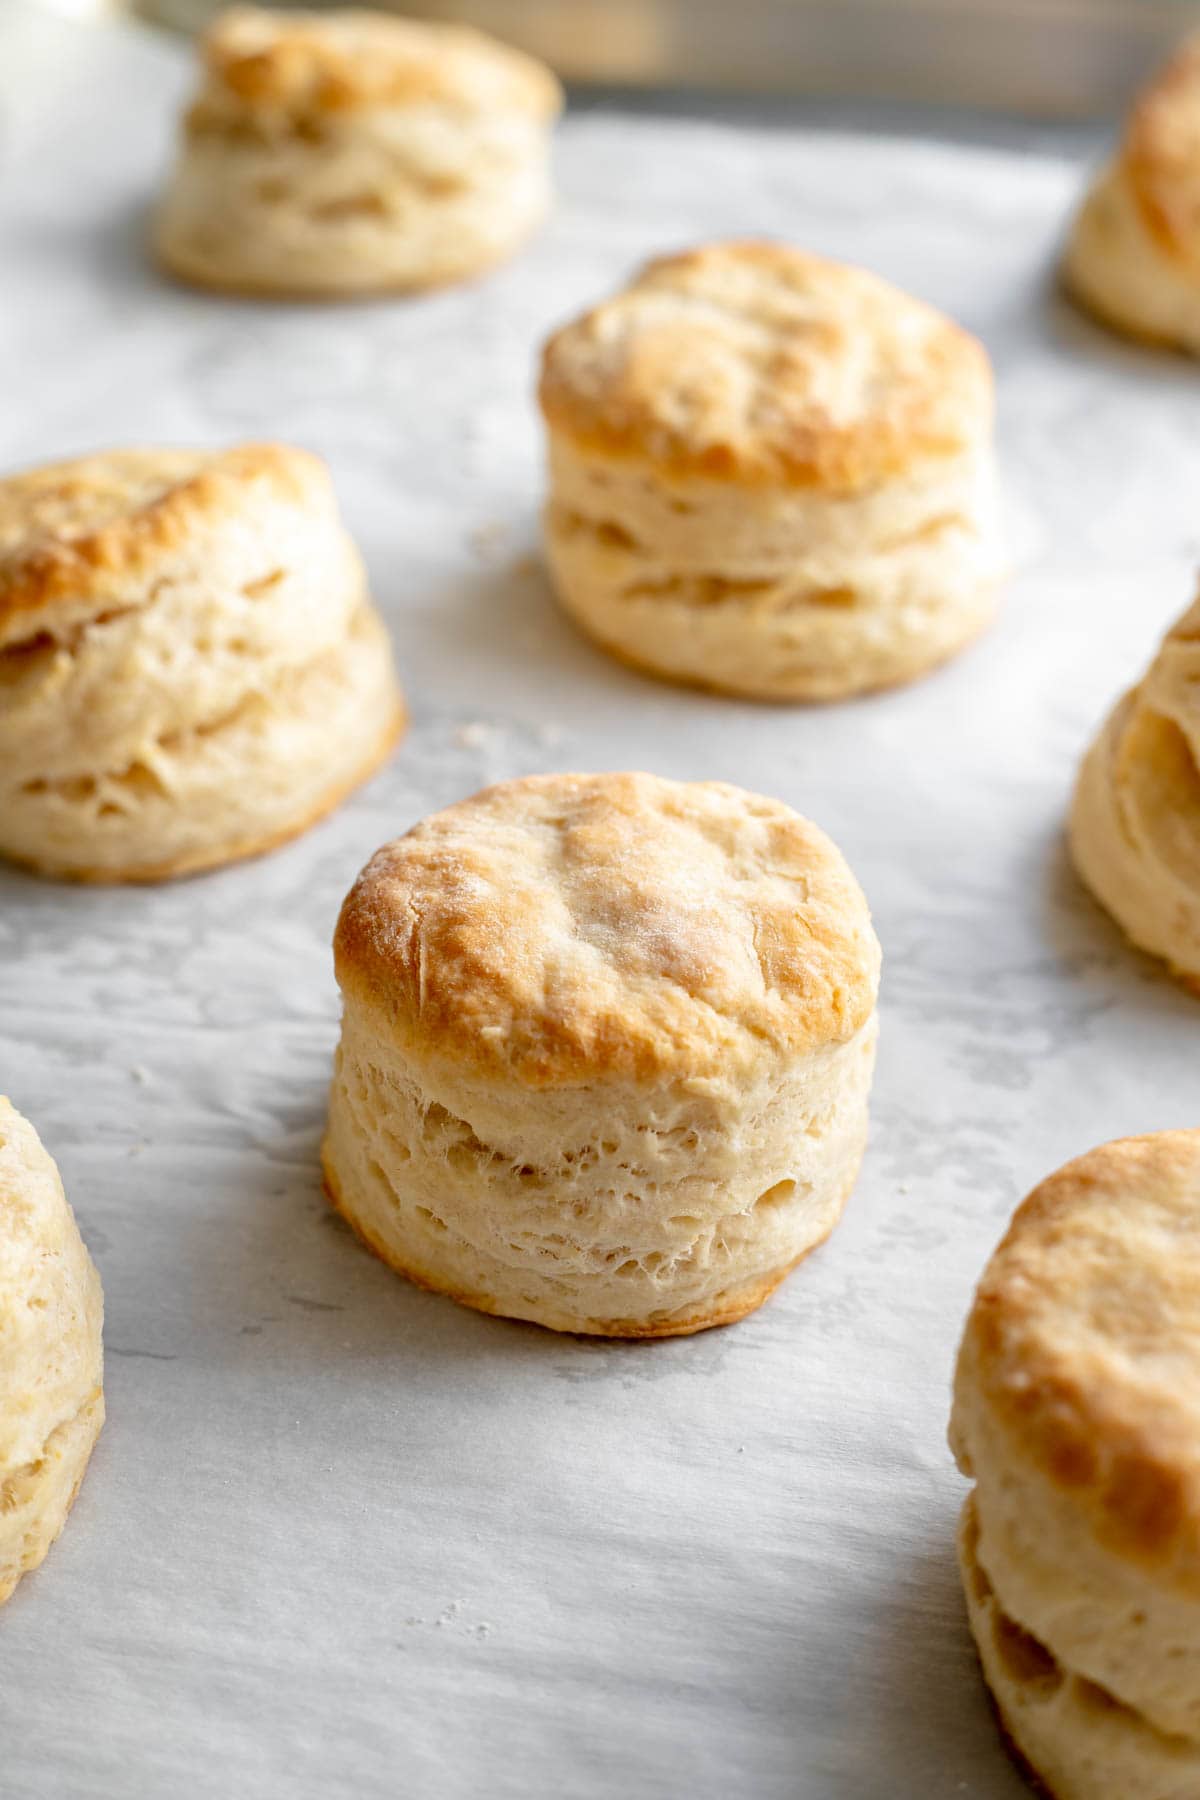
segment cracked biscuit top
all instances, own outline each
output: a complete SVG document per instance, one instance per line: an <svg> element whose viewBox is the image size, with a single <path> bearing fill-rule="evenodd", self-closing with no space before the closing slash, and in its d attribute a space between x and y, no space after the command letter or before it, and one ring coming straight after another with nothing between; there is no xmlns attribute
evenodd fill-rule
<svg viewBox="0 0 1200 1800"><path fill-rule="evenodd" d="M1031 1464L1060 1492L1071 1497L1106 1547L1200 1592L1200 1130L1178 1130L1112 1142L1070 1162L1041 1184L1021 1206L982 1278L963 1337L955 1434L969 1473L972 1410L980 1405L1003 1428L1013 1455Z"/></svg>
<svg viewBox="0 0 1200 1800"><path fill-rule="evenodd" d="M525 1087L565 1087L608 1078L720 1081L846 1042L869 1020L875 1007L880 955L864 896L837 848L819 829L782 804L721 783L683 783L634 773L541 775L499 784L433 816L376 853L343 904L335 938L335 968L348 1003L366 1007L382 1030L414 1056L439 1056Z"/></svg>
<svg viewBox="0 0 1200 1800"><path fill-rule="evenodd" d="M856 493L935 460L968 453L990 441L994 409L990 361L979 342L940 313L865 271L772 242L734 242L701 248L648 263L629 287L556 333L545 348L539 398L548 426L587 452L646 461L660 475Z"/></svg>
<svg viewBox="0 0 1200 1800"><path fill-rule="evenodd" d="M206 83L199 107L208 102L258 114L312 121L381 108L432 105L468 114L515 113L549 121L561 110L562 92L552 73L537 61L469 27L414 21L358 9L333 13L275 12L248 7L231 9L219 16L201 43Z"/></svg>
<svg viewBox="0 0 1200 1800"><path fill-rule="evenodd" d="M251 540L283 514L337 520L332 486L325 465L309 453L278 444L259 444L218 451L155 449L119 450L38 468L0 480L0 647L34 632L51 632L92 619L112 608L145 605L153 599L155 582L171 573L181 558L194 556L215 531Z"/></svg>

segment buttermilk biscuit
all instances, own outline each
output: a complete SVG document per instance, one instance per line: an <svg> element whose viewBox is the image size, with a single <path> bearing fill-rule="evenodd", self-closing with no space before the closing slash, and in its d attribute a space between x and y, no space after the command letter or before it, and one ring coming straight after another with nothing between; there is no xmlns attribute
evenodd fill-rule
<svg viewBox="0 0 1200 1800"><path fill-rule="evenodd" d="M1119 701L1082 763L1069 819L1069 842L1074 863L1083 881L1136 945L1166 960L1176 977L1200 993L1200 599L1167 634L1145 679Z"/></svg>
<svg viewBox="0 0 1200 1800"><path fill-rule="evenodd" d="M951 655L981 630L992 614L1000 567L992 442L993 383L981 344L933 310L871 275L773 243L731 243L654 261L624 291L559 332L546 346L539 392L549 443L548 560L560 601L587 632L615 654L658 675L750 697L781 700L829 700L912 678Z"/></svg>
<svg viewBox="0 0 1200 1800"><path fill-rule="evenodd" d="M1115 159L1098 175L1075 221L1065 257L1064 278L1076 298L1103 321L1132 336L1200 354L1200 40L1187 42L1140 97L1128 120Z"/></svg>
<svg viewBox="0 0 1200 1800"><path fill-rule="evenodd" d="M299 832L375 769L400 733L403 715L385 630L369 602L361 561L340 523L328 473L317 459L299 450L265 444L221 452L121 450L0 480L0 852L51 875L107 881L160 879L258 852Z"/></svg>
<svg viewBox="0 0 1200 1800"><path fill-rule="evenodd" d="M236 9L220 16L203 41L204 81L186 118L180 155L156 224L156 251L167 268L187 281L245 292L333 298L426 286L471 276L512 253L537 227L549 206L549 133L562 104L558 83L542 65L468 28L410 21L364 11L317 14Z"/></svg>
<svg viewBox="0 0 1200 1800"><path fill-rule="evenodd" d="M956 1376L951 1441L961 1470L976 1483L961 1524L960 1556L971 1621L989 1685L1010 1739L1058 1800L1193 1800L1200 1792L1200 1131L1177 1131L1111 1143L1065 1166L1026 1199L983 1276L966 1326Z"/></svg>
<svg viewBox="0 0 1200 1800"><path fill-rule="evenodd" d="M63 1527L104 1418L101 1332L103 1303L99 1279L81 1239L54 1164L31 1126L0 1096L0 1603L8 1599L20 1578L38 1566Z"/></svg>
<svg viewBox="0 0 1200 1800"><path fill-rule="evenodd" d="M681 784L643 774L540 776L501 784L432 817L375 855L346 899L335 935L335 965L345 1004L323 1159L329 1195L371 1247L402 1274L476 1308L572 1332L628 1337L668 1337L730 1322L753 1310L836 1223L861 1161L875 1048L879 949L860 888L828 837L782 804L718 783Z"/></svg>

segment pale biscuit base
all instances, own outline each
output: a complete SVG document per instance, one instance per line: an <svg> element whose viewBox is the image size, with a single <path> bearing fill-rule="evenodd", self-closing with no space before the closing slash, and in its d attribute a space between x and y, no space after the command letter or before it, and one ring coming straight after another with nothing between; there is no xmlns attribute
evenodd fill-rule
<svg viewBox="0 0 1200 1800"><path fill-rule="evenodd" d="M443 287L481 281L510 260L535 235L545 213L535 214L523 236L513 236L489 255L481 250L464 264L459 259L420 259L420 272L388 278L366 275L356 281L330 280L326 274L298 275L293 279L258 274L230 275L228 262L198 254L181 241L168 245L158 236L152 246L153 263L164 276L186 288L199 289L247 301L302 306L336 299L347 306L436 292ZM322 270L328 270L333 260L322 255Z"/></svg>
<svg viewBox="0 0 1200 1800"><path fill-rule="evenodd" d="M85 885L149 885L199 874L261 856L292 842L339 807L343 801L380 769L404 734L407 722L407 714L401 708L351 773L325 792L313 809L271 834L234 840L161 863L128 865L109 869L50 863L7 853L7 860L40 876Z"/></svg>
<svg viewBox="0 0 1200 1800"><path fill-rule="evenodd" d="M1200 1740L1200 1604L1186 1592L1173 1592L1167 1583L1150 1581L1141 1560L1116 1553L1086 1527L1076 1496L1032 1466L1018 1437L1003 1429L981 1404L972 1405L968 1390L958 1401L957 1418L978 1481L972 1499L975 1550L1008 1615L1034 1636L1066 1669L1123 1702L1160 1735ZM1126 1469L1130 1489L1137 1479L1147 1508L1155 1491L1155 1475ZM1091 1275L1081 1248L1080 1284L1086 1287ZM1064 1330L1063 1359L1070 1355L1071 1336Z"/></svg>
<svg viewBox="0 0 1200 1800"><path fill-rule="evenodd" d="M504 164L481 146L479 171L453 200L407 195L401 176L389 177L395 192L380 201L381 215L322 220L319 188L327 165L305 147L290 153L236 144L188 149L155 221L153 250L162 269L186 284L253 298L304 301L367 299L430 289L480 277L512 257L539 229L550 207L550 188L545 147L539 143L525 150L527 161L504 172ZM350 168L345 179L387 196L389 179L386 156L370 179ZM262 198L279 190L287 200Z"/></svg>
<svg viewBox="0 0 1200 1800"><path fill-rule="evenodd" d="M395 1252L342 1200L326 1144L321 1153L324 1191L332 1207L344 1219L362 1243L387 1266L422 1291L434 1293L489 1316L508 1317L572 1335L608 1337L614 1339L651 1341L689 1335L739 1322L764 1304L795 1268L827 1239L837 1221L833 1220L824 1234L790 1263L755 1282L746 1283L718 1295L703 1312L648 1324L632 1319L611 1320L601 1324L584 1324L576 1321L557 1323L516 1314L491 1295L454 1289L427 1272L421 1272L398 1261ZM853 1176L842 1198L843 1205L853 1186Z"/></svg>
<svg viewBox="0 0 1200 1800"><path fill-rule="evenodd" d="M970 1622L985 1679L1009 1744L1051 1800L1193 1800L1200 1791L1200 1743L1159 1732L1097 1685L1061 1666L1048 1650L1008 1615L979 1559L974 1495L963 1505L957 1549Z"/></svg>
<svg viewBox="0 0 1200 1800"><path fill-rule="evenodd" d="M801 703L818 707L889 692L935 674L983 635L996 617L997 599L988 604L982 596L978 624L963 636L956 635L932 658L926 644L920 656L906 663L888 655L885 666L872 672L856 666L853 677L845 675L846 660L817 656L807 638L800 647L793 636L785 637L771 653L768 670L757 656L750 672L737 672L735 655L705 657L705 668L694 673L671 666L652 652L643 657L596 629L566 601L561 588L558 593L567 611L595 645L632 672L694 692L725 696L768 706ZM693 626L693 615L681 608L678 619L655 618L653 635L677 626L671 641L676 644ZM739 639L735 620L728 621L728 640L745 651L745 635ZM720 663L720 674L712 673L712 665Z"/></svg>
<svg viewBox="0 0 1200 1800"><path fill-rule="evenodd" d="M200 872L260 854L291 840L334 809L384 763L404 731L406 715L395 684L386 630L372 608L361 609L343 645L244 703L222 724L149 747L132 767L85 779L71 778L8 794L0 848L6 858L46 876L86 883L150 883ZM153 844L157 853L147 858L144 847Z"/></svg>
<svg viewBox="0 0 1200 1800"><path fill-rule="evenodd" d="M801 553L792 569L753 581L718 575L661 574L661 562L644 581L631 568L616 569L617 558L598 530L577 517L565 518L551 510L545 525L546 555L556 594L566 613L603 649L635 669L678 684L765 702L831 702L912 682L953 658L984 632L995 618L1000 590L998 561L972 536L963 544L962 572L956 579L948 567L900 597L884 599L842 581L834 590L806 588Z"/></svg>
<svg viewBox="0 0 1200 1800"><path fill-rule="evenodd" d="M833 1231L856 1179L866 1141L866 1102L874 1060L876 1023L825 1058L778 1098L716 1103L707 1133L697 1122L707 1108L681 1090L633 1096L584 1089L548 1134L526 1100L519 1169L511 1145L485 1143L459 1116L418 1090L419 1076L374 1035L347 1017L339 1049L322 1158L326 1188L335 1206L383 1261L418 1284L480 1310L585 1335L649 1338L684 1335L740 1319L760 1305L794 1266ZM459 1102L480 1118L479 1093L466 1092ZM732 1159L721 1138L736 1135L741 1151ZM645 1189L645 1202L630 1212L630 1196ZM622 1184L631 1191L623 1206L613 1191ZM659 1126L637 1123L646 1112ZM793 1172L778 1180L781 1162Z"/></svg>

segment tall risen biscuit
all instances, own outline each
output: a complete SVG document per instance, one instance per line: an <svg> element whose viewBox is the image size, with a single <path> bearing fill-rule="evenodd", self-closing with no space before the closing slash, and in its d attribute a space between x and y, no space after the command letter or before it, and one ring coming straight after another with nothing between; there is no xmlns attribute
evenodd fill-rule
<svg viewBox="0 0 1200 1800"><path fill-rule="evenodd" d="M550 202L549 139L562 100L558 83L541 64L468 28L416 22L371 12L292 13L240 8L220 15L203 42L203 85L185 120L182 148L155 227L157 252L167 268L188 281L245 292L333 298L431 285L470 276L512 253L540 223Z"/></svg>
<svg viewBox="0 0 1200 1800"><path fill-rule="evenodd" d="M31 1126L0 1096L0 1603L8 1599L21 1577L38 1567L63 1527L104 1419L101 1331L103 1303L99 1279L81 1239L54 1164Z"/></svg>
<svg viewBox="0 0 1200 1800"><path fill-rule="evenodd" d="M981 630L992 614L1000 568L992 439L993 395L990 365L981 345L938 313L873 276L776 243L720 244L649 263L630 287L554 335L544 353L539 399L548 429L549 489L544 535L554 585L565 609L604 647L658 675L737 694L776 700L830 700L912 678L954 653Z"/></svg>
<svg viewBox="0 0 1200 1800"><path fill-rule="evenodd" d="M1105 322L1130 335L1200 354L1200 40L1197 36L1183 45L1139 98L1127 122L1116 155L1096 178L1073 225L1064 263L1064 279L1076 298Z"/></svg>
<svg viewBox="0 0 1200 1800"><path fill-rule="evenodd" d="M960 1467L976 1483L963 1518L960 1551L971 1619L989 1684L1013 1742L1059 1800L1183 1800L1200 1792L1200 1131L1187 1130L1113 1142L1065 1166L1027 1198L983 1275L964 1334L956 1377L951 1439Z"/></svg>
<svg viewBox="0 0 1200 1800"><path fill-rule="evenodd" d="M1151 667L1139 685L1119 701L1082 763L1070 814L1069 839L1073 860L1082 879L1137 946L1166 960L1177 977L1200 994L1200 598L1167 634Z"/></svg>
<svg viewBox="0 0 1200 1800"><path fill-rule="evenodd" d="M830 839L782 804L727 786L625 774L540 776L501 784L430 818L374 856L345 900L335 938L335 966L345 1005L323 1159L330 1196L367 1242L397 1270L468 1305L568 1331L630 1337L673 1336L732 1321L754 1309L837 1221L862 1157L875 1046L879 951L862 893Z"/></svg>
<svg viewBox="0 0 1200 1800"><path fill-rule="evenodd" d="M276 444L217 452L121 450L0 480L0 852L49 874L95 880L151 880L211 866L268 848L305 828L373 770L396 740L404 718L386 634L368 599L361 560L340 523L327 470L314 456Z"/></svg>

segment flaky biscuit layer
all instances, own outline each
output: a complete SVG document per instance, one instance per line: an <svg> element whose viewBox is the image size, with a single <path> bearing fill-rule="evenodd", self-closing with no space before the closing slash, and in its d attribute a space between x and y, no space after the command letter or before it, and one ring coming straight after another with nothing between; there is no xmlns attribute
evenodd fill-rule
<svg viewBox="0 0 1200 1800"><path fill-rule="evenodd" d="M375 766L403 718L387 638L367 599L361 561L341 525L327 473L317 459L275 445L222 453L120 452L11 478L0 490L0 851L48 872L97 879L145 879L220 862L293 834Z"/></svg>
<svg viewBox="0 0 1200 1800"><path fill-rule="evenodd" d="M323 141L211 131L189 137L155 222L155 252L167 270L188 281L250 294L337 298L422 288L473 277L510 255L534 233L549 209L551 195L546 133L528 117L452 121L428 112L394 119L373 117L326 130Z"/></svg>
<svg viewBox="0 0 1200 1800"><path fill-rule="evenodd" d="M1083 760L1073 799L1068 828L1072 858L1083 881L1137 946L1163 959L1191 987L1200 982L1200 607L1198 600L1168 632L1143 682L1120 700Z"/></svg>
<svg viewBox="0 0 1200 1800"><path fill-rule="evenodd" d="M333 1201L380 1256L419 1283L479 1308L562 1330L631 1337L678 1335L729 1321L752 1309L836 1223L862 1157L875 1048L879 952L862 895L833 844L784 805L728 786L626 774L537 776L498 785L433 817L373 857L343 906L334 945L345 1010L322 1160Z"/></svg>
<svg viewBox="0 0 1200 1800"><path fill-rule="evenodd" d="M1161 1732L1102 1687L1060 1663L1038 1639L1009 1615L989 1574L981 1562L974 1496L965 1502L959 1533L959 1560L972 1633L1002 1727L1024 1770L1051 1800L1193 1800L1200 1787L1200 1743Z"/></svg>
<svg viewBox="0 0 1200 1800"><path fill-rule="evenodd" d="M262 853L290 840L325 816L382 765L402 734L407 719L396 687L386 631L372 608L365 606L353 617L344 641L274 680L213 723L144 742L136 759L93 774L27 782L6 796L0 845L7 856L46 876L86 882L152 882L195 873Z"/></svg>
<svg viewBox="0 0 1200 1800"><path fill-rule="evenodd" d="M1067 1668L1103 1687L1161 1732L1200 1739L1200 1303L1200 1131L1177 1131L1111 1143L1065 1166L1028 1197L983 1275L964 1334L956 1376L951 1438L961 1469L975 1479L978 1555L1007 1612Z"/></svg>
<svg viewBox="0 0 1200 1800"><path fill-rule="evenodd" d="M953 654L985 628L995 610L1002 565L992 454L983 451L855 495L834 499L817 490L738 487L729 483L677 479L665 484L650 469L618 459L585 455L564 441L551 443L551 495L544 522L546 552L556 592L569 614L605 649L662 677L764 700L831 700L912 679Z"/></svg>
<svg viewBox="0 0 1200 1800"><path fill-rule="evenodd" d="M876 1032L874 1017L851 1039L801 1060L791 1076L702 1094L685 1082L601 1083L521 1095L405 1053L348 997L323 1153L327 1189L337 1207L378 1255L417 1284L481 1310L572 1332L619 1337L671 1337L735 1321L760 1305L798 1261L830 1234L853 1185L864 1148Z"/></svg>

